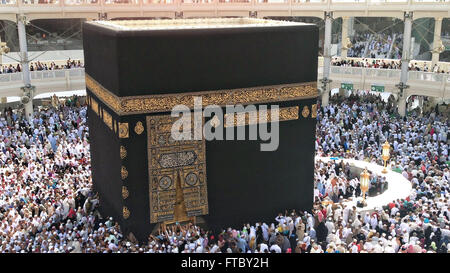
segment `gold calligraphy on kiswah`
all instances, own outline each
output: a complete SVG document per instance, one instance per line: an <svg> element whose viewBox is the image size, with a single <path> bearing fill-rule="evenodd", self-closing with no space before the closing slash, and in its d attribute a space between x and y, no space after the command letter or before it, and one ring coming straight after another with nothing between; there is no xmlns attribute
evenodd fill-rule
<svg viewBox="0 0 450 273"><path fill-rule="evenodd" d="M185 105L191 109L194 107L194 97L200 96L202 98L203 106L212 105L218 105L220 106L242 104L243 105L294 100L312 98L318 97L317 82L290 84L234 89L206 91L197 92L155 95L135 96L119 97L109 91L87 74L86 75L86 87L93 93L118 115L124 115L148 113L169 112L177 105Z"/></svg>

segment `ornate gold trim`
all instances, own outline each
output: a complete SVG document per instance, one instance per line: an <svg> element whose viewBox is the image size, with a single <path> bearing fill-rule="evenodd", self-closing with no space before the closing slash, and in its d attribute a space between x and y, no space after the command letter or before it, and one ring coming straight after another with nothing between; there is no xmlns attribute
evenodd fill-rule
<svg viewBox="0 0 450 273"><path fill-rule="evenodd" d="M123 186L122 189L122 195L123 199L127 199L129 195L129 192L126 186Z"/></svg>
<svg viewBox="0 0 450 273"><path fill-rule="evenodd" d="M241 104L245 105L252 104L313 98L317 97L317 82L313 82L249 88L195 92L171 94L138 96L118 97L106 89L87 74L86 75L86 84L87 88L119 115L125 115L146 113L169 112L175 105L186 105L192 109L194 105L193 100L194 96L202 96L203 106L212 105L220 105L218 106Z"/></svg>
<svg viewBox="0 0 450 273"><path fill-rule="evenodd" d="M302 116L305 118L307 118L309 116L310 112L308 106L305 105L303 108L302 112Z"/></svg>
<svg viewBox="0 0 450 273"><path fill-rule="evenodd" d="M119 138L128 138L129 136L129 128L128 123L123 123L119 122Z"/></svg>
<svg viewBox="0 0 450 273"><path fill-rule="evenodd" d="M125 206L123 208L123 217L124 219L128 219L130 215L130 213L129 209Z"/></svg>
<svg viewBox="0 0 450 273"><path fill-rule="evenodd" d="M102 110L103 114L103 120L106 125L112 130L113 130L113 121L112 117L106 110Z"/></svg>
<svg viewBox="0 0 450 273"><path fill-rule="evenodd" d="M92 110L100 117L99 113L99 109L98 102L94 99L91 100L91 105L90 105Z"/></svg>
<svg viewBox="0 0 450 273"><path fill-rule="evenodd" d="M138 121L136 124L135 129L134 127L134 131L137 132L135 133L139 135L144 131L144 127L141 121Z"/></svg>
<svg viewBox="0 0 450 273"><path fill-rule="evenodd" d="M86 72L85 74L85 79L86 85L89 89L92 92L101 100L108 105L111 109L117 113L120 108L120 102L117 97L90 77Z"/></svg>
<svg viewBox="0 0 450 273"><path fill-rule="evenodd" d="M279 121L296 120L299 118L299 107L297 106L292 107L280 108L279 119ZM270 122L269 118L268 119Z"/></svg>
<svg viewBox="0 0 450 273"><path fill-rule="evenodd" d="M311 118L317 118L317 104L313 104L311 107Z"/></svg>
<svg viewBox="0 0 450 273"><path fill-rule="evenodd" d="M122 180L126 179L128 176L128 172L125 166L122 166L121 169L121 176Z"/></svg>
<svg viewBox="0 0 450 273"><path fill-rule="evenodd" d="M125 147L124 146L120 146L120 158L123 160L127 155L127 151Z"/></svg>
<svg viewBox="0 0 450 273"><path fill-rule="evenodd" d="M259 120L260 111L255 111L245 112L245 115L239 115L236 113L229 113L224 115L224 127L229 127L227 124L227 119L234 119L234 123L233 121L232 127L264 123L271 122L271 118L274 112L278 111L279 113L278 121L298 120L299 116L299 106L294 106L292 107L288 107L280 108L277 110L268 109L266 112L266 121ZM251 116L255 116L256 120L254 119L250 119Z"/></svg>

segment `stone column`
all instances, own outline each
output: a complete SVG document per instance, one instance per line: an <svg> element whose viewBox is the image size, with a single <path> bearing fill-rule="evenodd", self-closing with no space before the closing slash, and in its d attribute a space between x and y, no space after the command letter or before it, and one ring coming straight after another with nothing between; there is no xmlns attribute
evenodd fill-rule
<svg viewBox="0 0 450 273"><path fill-rule="evenodd" d="M402 61L400 82L397 86L399 89L399 95L398 112L401 117L406 116L406 100L407 96L405 91L408 87L407 85L409 64L410 60L411 44L411 35L413 16L413 12L405 12L404 19L404 29L403 42Z"/></svg>
<svg viewBox="0 0 450 273"><path fill-rule="evenodd" d="M341 42L341 58L346 58L347 56L347 48L345 48L346 44L346 41L348 37L348 32L349 18L347 17L343 17L342 19L342 23Z"/></svg>
<svg viewBox="0 0 450 273"><path fill-rule="evenodd" d="M403 118L406 114L406 97L400 96L399 95L399 100L397 106L398 104L398 112Z"/></svg>
<svg viewBox="0 0 450 273"><path fill-rule="evenodd" d="M31 77L29 69L29 64L27 46L26 31L25 27L26 21L26 17L23 15L18 15L17 18L18 33L19 41L21 62L22 68L23 80L24 86L21 88L23 92L23 96L29 97L28 102L24 103L25 109L25 113L27 120L31 121L33 113L33 101L32 103L34 89L31 84Z"/></svg>
<svg viewBox="0 0 450 273"><path fill-rule="evenodd" d="M3 55L2 50L0 47L0 68L1 70ZM5 97L1 97L1 101L0 103L2 104L6 104L7 102L7 98ZM1 44L2 43L1 36L0 37L0 46Z"/></svg>
<svg viewBox="0 0 450 273"><path fill-rule="evenodd" d="M348 33L350 36L354 36L354 17L349 17L348 22Z"/></svg>
<svg viewBox="0 0 450 273"><path fill-rule="evenodd" d="M424 98L423 96L419 96L418 99L418 104L421 110L423 110L424 104Z"/></svg>
<svg viewBox="0 0 450 273"><path fill-rule="evenodd" d="M2 65L3 55L1 52L1 47L0 50L0 69ZM0 46L2 42L1 36L0 37Z"/></svg>
<svg viewBox="0 0 450 273"><path fill-rule="evenodd" d="M324 46L323 52L324 50L323 58L324 62L323 77L321 81L322 85L322 106L327 106L329 101L329 84L331 81L329 78L331 62L331 48L332 16L332 12L324 12L325 25L325 29Z"/></svg>
<svg viewBox="0 0 450 273"><path fill-rule="evenodd" d="M435 51L439 45L441 40L441 36L442 22L443 18L435 18L434 35L433 41L432 56L432 61L431 68L433 68L435 64L437 64L439 61L439 57L440 53L436 52Z"/></svg>
<svg viewBox="0 0 450 273"><path fill-rule="evenodd" d="M321 96L321 100L322 106L327 106L329 103L329 93L330 91L328 90L326 91L324 91Z"/></svg>

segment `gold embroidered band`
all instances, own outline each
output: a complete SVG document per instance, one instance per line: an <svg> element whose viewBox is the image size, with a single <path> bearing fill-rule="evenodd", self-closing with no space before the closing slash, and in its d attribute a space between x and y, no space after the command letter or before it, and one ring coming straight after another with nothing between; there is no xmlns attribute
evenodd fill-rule
<svg viewBox="0 0 450 273"><path fill-rule="evenodd" d="M159 95L132 96L124 97L118 97L106 89L87 74L86 75L86 84L87 88L114 111L119 115L125 115L147 113L170 112L175 105L185 105L192 109L194 105L194 96L201 96L202 100L203 106L212 105L217 105L222 106L240 104L244 105L262 103L294 100L312 98L318 97L317 82L313 82L260 87L210 91Z"/></svg>
<svg viewBox="0 0 450 273"><path fill-rule="evenodd" d="M264 123L269 123L276 110L269 109L266 111L266 116L265 120L259 120L260 114L264 115L262 111L255 111L245 112L241 114L235 113L229 113L224 115L224 127L231 127L227 123L228 119L234 120L231 126L232 127ZM299 106L295 106L291 107L280 108L277 110L279 115L278 117L278 121L298 120L299 116Z"/></svg>

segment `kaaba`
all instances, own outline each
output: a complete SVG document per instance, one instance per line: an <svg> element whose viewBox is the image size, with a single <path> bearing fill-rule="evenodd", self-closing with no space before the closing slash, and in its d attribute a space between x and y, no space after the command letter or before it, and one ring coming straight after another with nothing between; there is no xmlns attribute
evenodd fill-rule
<svg viewBox="0 0 450 273"><path fill-rule="evenodd" d="M313 203L314 144L317 107L317 77L318 29L316 25L254 18L216 18L212 19L137 20L98 21L84 22L83 37L93 186L100 196L100 211L102 215L115 217L125 234L132 233L139 241L145 241L157 225L193 220L216 232L231 227L241 228L244 224L261 222L272 223L277 214L288 209L310 210ZM208 105L215 105L225 113L229 105L255 106L259 117L256 121L251 118L253 111L227 113L220 119L205 115L201 117L201 125L238 132L243 129L246 137L256 128L261 129L263 125L278 131L277 149L262 151L261 146L269 140L260 138L230 139L207 139L203 136L189 140L180 140L173 137L171 129L178 119L170 114L175 106L183 105L194 114L194 98L201 98L200 109L206 109ZM271 120L268 114L276 110L278 117ZM267 106L267 112L262 112L263 106Z"/></svg>

